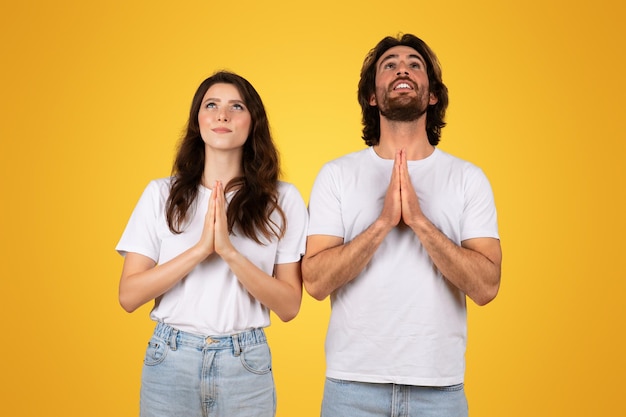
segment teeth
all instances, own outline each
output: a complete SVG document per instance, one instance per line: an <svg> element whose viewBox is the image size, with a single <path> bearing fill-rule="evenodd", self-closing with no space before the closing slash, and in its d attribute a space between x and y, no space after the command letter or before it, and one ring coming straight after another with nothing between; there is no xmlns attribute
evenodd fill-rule
<svg viewBox="0 0 626 417"><path fill-rule="evenodd" d="M399 84L394 88L397 89L410 89L410 88L409 84L405 83L401 83Z"/></svg>

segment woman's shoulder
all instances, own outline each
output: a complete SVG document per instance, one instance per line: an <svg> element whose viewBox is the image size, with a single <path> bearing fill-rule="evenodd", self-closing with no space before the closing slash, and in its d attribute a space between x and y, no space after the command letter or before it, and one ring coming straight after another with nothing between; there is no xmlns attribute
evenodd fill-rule
<svg viewBox="0 0 626 417"><path fill-rule="evenodd" d="M163 178L159 178L150 180L145 188L144 193L151 194L155 196L159 195L167 197L169 195L170 187L172 179L171 177L165 177Z"/></svg>
<svg viewBox="0 0 626 417"><path fill-rule="evenodd" d="M277 182L277 189L279 194L282 195L286 195L294 193L296 193L300 194L299 191L296 186L292 183L280 180L278 181Z"/></svg>
<svg viewBox="0 0 626 417"><path fill-rule="evenodd" d="M154 178L148 181L147 187L161 188L166 187L167 189L170 185L173 179L172 177L164 177L160 178Z"/></svg>
<svg viewBox="0 0 626 417"><path fill-rule="evenodd" d="M281 205L288 201L293 201L304 202L302 195L297 187L292 183L284 181L277 181L278 198Z"/></svg>

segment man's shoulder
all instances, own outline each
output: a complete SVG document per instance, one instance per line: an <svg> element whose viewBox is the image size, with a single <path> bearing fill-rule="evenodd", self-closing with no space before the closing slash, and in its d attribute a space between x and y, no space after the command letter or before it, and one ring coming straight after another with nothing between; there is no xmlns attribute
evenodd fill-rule
<svg viewBox="0 0 626 417"><path fill-rule="evenodd" d="M475 169L478 167L471 162L458 156L449 153L438 148L437 147L438 158L438 162L447 164L453 167L461 168L466 169Z"/></svg>
<svg viewBox="0 0 626 417"><path fill-rule="evenodd" d="M325 165L332 165L341 166L350 165L355 163L359 163L363 160L369 157L371 150L370 147L356 151L351 152L335 158L327 162Z"/></svg>

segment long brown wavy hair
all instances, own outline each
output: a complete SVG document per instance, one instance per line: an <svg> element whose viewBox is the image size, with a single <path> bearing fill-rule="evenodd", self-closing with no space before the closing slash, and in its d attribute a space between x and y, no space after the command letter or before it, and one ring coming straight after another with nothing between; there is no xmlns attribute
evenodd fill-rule
<svg viewBox="0 0 626 417"><path fill-rule="evenodd" d="M169 229L176 234L182 233L182 229L192 205L196 200L203 175L205 160L205 144L200 134L198 115L202 101L207 90L213 85L219 83L231 84L237 88L251 115L251 126L249 135L244 145L242 158L243 176L232 179L225 187L225 191L238 189L228 205L227 212L228 229L231 234L236 229L258 243L261 243L260 235L268 239L274 236L281 239L284 233L286 221L285 215L278 203L278 193L277 186L280 173L279 156L271 135L267 115L262 101L258 93L248 81L239 75L226 71L219 71L203 81L198 88L193 98L185 131L181 139L173 167L170 191L166 206L166 213ZM282 225L277 224L269 217L275 210L282 219Z"/></svg>
<svg viewBox="0 0 626 417"><path fill-rule="evenodd" d="M375 90L376 62L389 49L396 46L407 46L413 48L425 59L430 90L438 99L436 104L428 106L426 117L426 129L430 145L436 146L440 140L441 130L446 124L444 120L448 102L448 91L442 80L442 71L438 60L435 54L425 42L412 34L403 34L396 37L388 36L381 40L366 56L361 71L361 76L358 86L358 100L362 110L363 139L368 146L378 145L380 137L380 118L378 106L370 106L370 99Z"/></svg>

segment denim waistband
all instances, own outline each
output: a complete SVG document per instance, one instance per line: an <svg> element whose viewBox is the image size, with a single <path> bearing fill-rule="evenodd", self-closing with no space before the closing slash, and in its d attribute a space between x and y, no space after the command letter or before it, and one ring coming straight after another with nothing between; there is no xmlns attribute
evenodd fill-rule
<svg viewBox="0 0 626 417"><path fill-rule="evenodd" d="M266 343L267 341L264 329L260 328L253 329L230 335L224 336L205 336L182 331L172 327L162 322L158 322L154 331L154 336L158 337L167 342L171 349L176 350L177 346L182 345L188 346L199 349L231 349L238 353L242 347Z"/></svg>

